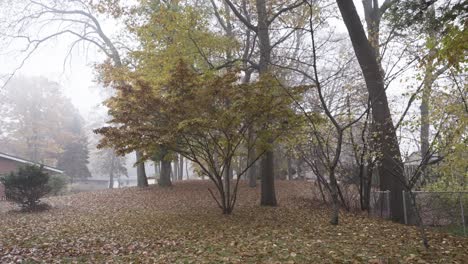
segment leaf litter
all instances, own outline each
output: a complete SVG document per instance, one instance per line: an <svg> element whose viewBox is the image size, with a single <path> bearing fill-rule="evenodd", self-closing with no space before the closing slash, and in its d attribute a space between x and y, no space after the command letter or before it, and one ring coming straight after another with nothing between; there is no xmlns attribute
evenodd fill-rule
<svg viewBox="0 0 468 264"><path fill-rule="evenodd" d="M278 207L259 207L260 187L253 189L243 184L239 191L239 201L232 215L222 215L207 190L212 184L206 181L179 181L171 188L166 189L155 186L147 188L128 188L90 192L50 198L46 200L54 208L46 212L26 214L0 211L0 263L87 263L91 262L108 263L466 263L468 259L468 239L438 232L429 232L428 236L431 247L428 251L422 247L417 228L368 217L364 214L340 213L340 226L329 225L329 212L326 206L312 200L312 187L310 183L277 181Z"/></svg>

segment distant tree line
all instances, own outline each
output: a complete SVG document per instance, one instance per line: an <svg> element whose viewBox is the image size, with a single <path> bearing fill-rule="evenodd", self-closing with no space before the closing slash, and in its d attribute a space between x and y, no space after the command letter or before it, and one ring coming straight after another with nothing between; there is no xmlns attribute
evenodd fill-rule
<svg viewBox="0 0 468 264"><path fill-rule="evenodd" d="M0 99L2 106L0 110L3 122L0 137L0 149L5 152L42 164L59 167L71 180L92 177L87 167L89 155L87 137L83 131L84 120L68 98L63 95L61 86L42 77L27 77L19 76L12 79L3 90Z"/></svg>

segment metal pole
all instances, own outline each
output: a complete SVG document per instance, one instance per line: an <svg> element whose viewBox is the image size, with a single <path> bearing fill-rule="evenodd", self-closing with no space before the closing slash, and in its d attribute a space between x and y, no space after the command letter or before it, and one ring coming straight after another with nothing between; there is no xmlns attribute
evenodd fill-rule
<svg viewBox="0 0 468 264"><path fill-rule="evenodd" d="M465 222L464 211L462 199L462 195L460 193L459 197L459 201L460 205L461 213L463 228L464 236L466 236L466 226Z"/></svg>
<svg viewBox="0 0 468 264"><path fill-rule="evenodd" d="M403 203L404 217L404 222L406 226L408 224L407 217L406 202L406 197L404 189L402 192L403 199Z"/></svg>

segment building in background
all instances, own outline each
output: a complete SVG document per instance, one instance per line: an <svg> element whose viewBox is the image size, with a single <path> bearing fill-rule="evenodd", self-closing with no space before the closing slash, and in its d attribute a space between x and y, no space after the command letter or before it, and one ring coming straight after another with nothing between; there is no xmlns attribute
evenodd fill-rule
<svg viewBox="0 0 468 264"><path fill-rule="evenodd" d="M47 166L31 161L21 158L4 153L0 151L0 176L8 174L17 171L19 167L26 165L33 165L42 166L44 170L50 174L63 174L63 171L53 167ZM0 200L6 199L4 187L0 182Z"/></svg>

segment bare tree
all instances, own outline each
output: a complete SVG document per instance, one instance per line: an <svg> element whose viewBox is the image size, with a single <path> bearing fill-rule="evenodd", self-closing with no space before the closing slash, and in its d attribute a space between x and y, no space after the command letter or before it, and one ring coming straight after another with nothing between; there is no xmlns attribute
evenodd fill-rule
<svg viewBox="0 0 468 264"><path fill-rule="evenodd" d="M337 0L337 2L340 12L348 31L357 58L362 70L371 102L372 112L372 116L375 123L374 128L377 137L376 142L376 146L379 152L378 165L380 180L380 188L383 190L390 190L392 194L390 203L392 219L399 222L403 222L403 212L401 206L405 179L403 173L403 165L399 146L389 107L385 89L384 76L379 61L377 51L373 45L372 40L367 37L353 1ZM382 12L379 7L378 1L373 1L372 7L376 14L380 16Z"/></svg>
<svg viewBox="0 0 468 264"><path fill-rule="evenodd" d="M334 114L330 108L330 104L327 101L324 96L323 88L319 73L317 61L317 47L315 33L316 27L313 22L314 12L312 3L307 3L310 11L309 22L309 29L311 42L312 62L311 64L312 72L309 76L306 72L300 71L308 80L312 82L312 87L316 89L321 109L334 129L333 133L326 133L335 137L335 142L331 143L329 139L321 135L315 120L304 106L297 102L297 104L304 114L309 122L310 129L317 148L315 148L319 161L324 167L328 175L329 182L325 180L322 174L319 170L316 161L305 159L314 171L320 184L324 184L330 193L332 200L332 213L330 223L337 226L339 219L340 195L344 204L344 199L340 193L337 178L336 171L339 164L342 151L344 134L345 130L349 128L360 120L368 112L368 108L361 114L342 124L339 117L340 113ZM334 72L332 75L336 75ZM328 77L324 79L329 79Z"/></svg>
<svg viewBox="0 0 468 264"><path fill-rule="evenodd" d="M242 64L243 77L240 82L246 84L250 82L255 68L257 68L256 64L251 61L255 53L256 39L256 34L251 28L247 26L241 21L234 20L233 15L229 5L226 1L221 0L223 9L218 8L218 3L214 0L209 0L213 8L214 15L227 37L232 38L236 38L242 45L241 53L236 56L239 58L235 58L236 55L229 49L227 50L226 59L228 61L240 60ZM257 171L257 164L253 164L246 172L250 187L256 187ZM251 23L251 17L252 15L249 10L247 0L242 0L238 10L248 23ZM247 162L252 163L255 156L256 149L247 147L243 148L251 152L246 154ZM248 139L247 145L252 144L254 136L255 138L253 128L248 131ZM236 33L233 28L240 28L240 32ZM235 27L237 23L239 26Z"/></svg>
<svg viewBox="0 0 468 264"><path fill-rule="evenodd" d="M272 48L279 43L271 44L270 27L276 19L285 13L299 7L304 3L302 0L296 1L293 4L282 7L276 12L270 15L267 11L267 5L265 0L256 0L255 5L256 5L257 25L253 25L251 21L245 17L236 5L231 0L225 0L236 17L247 27L257 34L259 47L259 60L257 68L261 78L270 72L271 56ZM276 206L277 202L276 200L274 180L275 180L274 171L274 154L273 150L267 150L265 155L261 160L261 205L272 206Z"/></svg>
<svg viewBox="0 0 468 264"><path fill-rule="evenodd" d="M69 1L61 0L28 0L9 8L13 12L9 15L15 19L3 21L3 26L4 30L3 37L12 41L21 41L25 46L20 50L24 55L19 64L6 79L6 83L22 67L34 52L42 45L49 41L62 37L70 37L70 42L69 49L65 57L64 63L70 58L73 50L83 43L87 47L93 46L97 48L105 54L107 58L111 60L116 67L121 67L124 65L121 55L127 48L123 43L113 39L104 31L97 7L91 2L80 0L73 0ZM147 182L144 164L139 162L137 168L138 186L147 186ZM117 18L120 15L118 10L112 10L112 14ZM136 151L137 161L141 161L142 154ZM46 27L54 31L42 30Z"/></svg>

